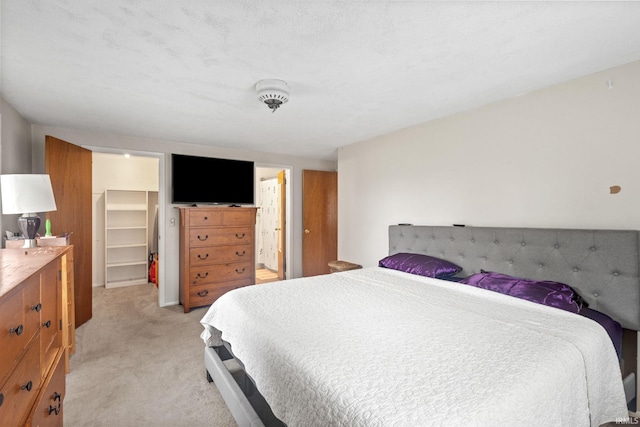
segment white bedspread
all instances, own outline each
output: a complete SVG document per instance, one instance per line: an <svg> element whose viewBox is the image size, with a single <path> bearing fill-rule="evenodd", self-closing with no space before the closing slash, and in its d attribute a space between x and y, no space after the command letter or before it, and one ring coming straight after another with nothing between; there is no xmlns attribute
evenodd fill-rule
<svg viewBox="0 0 640 427"><path fill-rule="evenodd" d="M207 345L219 344L220 338L231 343L234 353L242 361L276 416L290 426L593 426L628 416L617 357L608 335L600 325L579 315L460 284L420 277L376 267L310 278L271 283L237 289L224 295L213 304L201 321L206 330L201 335Z"/></svg>

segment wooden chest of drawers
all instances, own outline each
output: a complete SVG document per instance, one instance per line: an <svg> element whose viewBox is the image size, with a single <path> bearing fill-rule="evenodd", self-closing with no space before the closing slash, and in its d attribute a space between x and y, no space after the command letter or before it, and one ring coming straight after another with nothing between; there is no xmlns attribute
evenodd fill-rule
<svg viewBox="0 0 640 427"><path fill-rule="evenodd" d="M215 207L209 208L191 207L189 208L180 208L180 256L179 264L180 272L180 302L184 308L184 313L189 312L191 308L210 304L227 291L247 285L255 284L255 236L256 208L247 208Z"/></svg>
<svg viewBox="0 0 640 427"><path fill-rule="evenodd" d="M73 295L72 285L67 282L73 277L67 274L68 258L72 258L72 246L27 249L0 249L0 349L0 426L36 425L43 426L62 426L62 403L65 392L65 358L68 354L70 338L68 328L69 286Z"/></svg>

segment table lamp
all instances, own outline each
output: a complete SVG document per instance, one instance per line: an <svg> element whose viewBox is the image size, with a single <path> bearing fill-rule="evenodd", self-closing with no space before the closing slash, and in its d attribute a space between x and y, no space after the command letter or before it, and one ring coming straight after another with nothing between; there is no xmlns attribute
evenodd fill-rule
<svg viewBox="0 0 640 427"><path fill-rule="evenodd" d="M0 175L0 188L2 199L2 210L3 214L23 214L18 219L18 226L25 238L25 242L23 248L29 248L36 247L36 234L40 226L40 219L37 213L53 211L57 210L49 175L45 174L8 174L6 175Z"/></svg>

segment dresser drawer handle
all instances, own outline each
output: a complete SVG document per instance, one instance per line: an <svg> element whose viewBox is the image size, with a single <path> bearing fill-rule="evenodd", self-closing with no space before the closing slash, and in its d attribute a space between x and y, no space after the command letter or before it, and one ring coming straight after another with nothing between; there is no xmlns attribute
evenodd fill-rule
<svg viewBox="0 0 640 427"><path fill-rule="evenodd" d="M242 253L240 253L237 251L234 253L238 256L244 256L246 252L247 251L243 250Z"/></svg>
<svg viewBox="0 0 640 427"><path fill-rule="evenodd" d="M244 238L246 234L244 233L235 233L236 238L241 239L243 239Z"/></svg>
<svg viewBox="0 0 640 427"><path fill-rule="evenodd" d="M42 327L43 326L47 328L50 328L51 326L51 320L49 320L47 321L42 323Z"/></svg>
<svg viewBox="0 0 640 427"><path fill-rule="evenodd" d="M208 239L208 235L205 235L204 239L203 237L202 239L200 235L198 235L197 238L201 241L206 241Z"/></svg>
<svg viewBox="0 0 640 427"><path fill-rule="evenodd" d="M199 254L197 255L198 259L202 260L206 260L208 258L209 254L208 253L203 257Z"/></svg>
<svg viewBox="0 0 640 427"><path fill-rule="evenodd" d="M32 381L28 381L27 383L21 386L21 390L25 390L26 389L29 393L32 389L33 385Z"/></svg>
<svg viewBox="0 0 640 427"><path fill-rule="evenodd" d="M199 278L201 278L202 279L207 277L209 273L207 271L203 277L200 273L197 273L196 277Z"/></svg>
<svg viewBox="0 0 640 427"><path fill-rule="evenodd" d="M53 401L61 401L61 394L60 394L56 392L54 392L53 397Z"/></svg>
<svg viewBox="0 0 640 427"><path fill-rule="evenodd" d="M0 393L0 408L2 405L4 400L4 396L3 393Z"/></svg>
<svg viewBox="0 0 640 427"><path fill-rule="evenodd" d="M23 332L24 328L22 324L15 328L11 328L10 330L10 334L14 334L14 333L18 336L20 336Z"/></svg>
<svg viewBox="0 0 640 427"><path fill-rule="evenodd" d="M206 215L204 218L205 221L209 219L208 218Z"/></svg>
<svg viewBox="0 0 640 427"><path fill-rule="evenodd" d="M205 290L197 292L197 295L201 297L204 297L208 295L208 290Z"/></svg>
<svg viewBox="0 0 640 427"><path fill-rule="evenodd" d="M41 303L36 304L38 305L33 305L31 306L31 310L33 310L37 312L40 312L42 307Z"/></svg>
<svg viewBox="0 0 640 427"><path fill-rule="evenodd" d="M49 415L53 414L52 413L56 415L59 415L61 407L61 405L62 404L58 403L57 407L50 405L49 410Z"/></svg>
<svg viewBox="0 0 640 427"><path fill-rule="evenodd" d="M241 274L245 272L246 268L242 268L242 270L238 270L237 268L235 269L236 273Z"/></svg>

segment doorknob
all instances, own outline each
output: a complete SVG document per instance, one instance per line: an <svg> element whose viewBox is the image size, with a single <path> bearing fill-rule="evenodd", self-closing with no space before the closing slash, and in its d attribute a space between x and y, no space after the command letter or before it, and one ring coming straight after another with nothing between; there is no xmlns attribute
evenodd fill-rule
<svg viewBox="0 0 640 427"><path fill-rule="evenodd" d="M307 229L305 229L304 232L305 234L309 234L311 232Z"/></svg>

